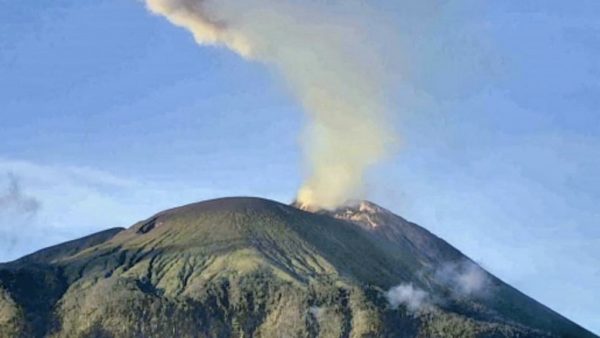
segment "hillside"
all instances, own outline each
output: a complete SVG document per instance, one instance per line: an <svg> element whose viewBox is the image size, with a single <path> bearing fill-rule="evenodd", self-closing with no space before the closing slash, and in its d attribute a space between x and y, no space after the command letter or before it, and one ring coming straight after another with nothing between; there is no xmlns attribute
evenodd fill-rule
<svg viewBox="0 0 600 338"><path fill-rule="evenodd" d="M226 198L197 203L161 212L126 229L113 229L46 249L12 262L0 265L0 337L596 337L589 332L487 273L459 251L426 230L366 201L331 212L323 211L309 212L296 207L258 198Z"/></svg>

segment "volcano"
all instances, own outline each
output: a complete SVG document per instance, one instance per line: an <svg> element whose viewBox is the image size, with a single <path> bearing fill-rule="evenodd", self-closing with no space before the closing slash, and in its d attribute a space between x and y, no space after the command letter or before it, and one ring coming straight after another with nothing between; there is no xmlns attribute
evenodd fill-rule
<svg viewBox="0 0 600 338"><path fill-rule="evenodd" d="M597 337L591 333L491 275L455 248L426 230L372 203L364 201L332 211L311 210L258 198L225 198L197 203L161 212L126 229L116 228L42 250L12 262L0 264L0 337Z"/></svg>

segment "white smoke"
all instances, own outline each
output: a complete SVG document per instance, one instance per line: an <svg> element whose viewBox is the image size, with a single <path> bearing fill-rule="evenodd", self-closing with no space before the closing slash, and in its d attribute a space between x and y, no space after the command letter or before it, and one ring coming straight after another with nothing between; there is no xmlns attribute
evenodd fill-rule
<svg viewBox="0 0 600 338"><path fill-rule="evenodd" d="M430 305L430 298L428 293L421 289L415 287L410 283L408 284L401 284L392 288L385 293L385 295L391 307L395 309L402 305L406 307L408 311L413 312L419 311Z"/></svg>
<svg viewBox="0 0 600 338"><path fill-rule="evenodd" d="M148 10L164 16L174 24L192 31L197 43L224 46L244 57L264 63L281 74L308 114L311 123L303 139L308 167L308 176L298 195L299 204L331 209L353 198L359 198L362 192L366 170L383 158L394 141L394 137L385 118L387 106L385 90L388 78L386 60L375 46L384 45L390 51L392 43L379 41L385 30L381 13L377 13L364 2L353 0L316 1L278 0L146 0Z"/></svg>
<svg viewBox="0 0 600 338"><path fill-rule="evenodd" d="M441 283L447 287L456 294L464 296L475 295L484 295L489 288L491 281L489 277L485 271L474 263L466 261L447 263L437 270L434 277Z"/></svg>
<svg viewBox="0 0 600 338"><path fill-rule="evenodd" d="M467 260L445 263L434 272L433 276L438 282L446 287L451 291L453 295L462 297L471 296L486 296L491 289L491 280L488 274L479 266ZM395 309L402 305L406 307L409 312L417 312L428 308L444 301L441 299L432 297L428 292L416 287L411 283L403 283L388 290L385 295L391 307Z"/></svg>

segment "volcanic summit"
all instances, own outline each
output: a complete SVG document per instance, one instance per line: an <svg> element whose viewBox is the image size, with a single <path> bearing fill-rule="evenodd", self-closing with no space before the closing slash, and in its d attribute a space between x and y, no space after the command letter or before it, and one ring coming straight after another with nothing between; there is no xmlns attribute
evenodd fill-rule
<svg viewBox="0 0 600 338"><path fill-rule="evenodd" d="M455 248L426 230L370 202L363 201L332 211L307 211L266 199L241 197L211 200L163 211L126 229L115 228L42 250L12 262L0 265L0 336L9 337L595 337L591 333L491 275Z"/></svg>

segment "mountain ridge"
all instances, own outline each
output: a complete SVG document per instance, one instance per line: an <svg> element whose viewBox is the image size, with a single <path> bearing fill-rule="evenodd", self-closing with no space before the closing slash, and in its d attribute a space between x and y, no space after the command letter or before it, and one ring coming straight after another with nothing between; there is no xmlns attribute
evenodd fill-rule
<svg viewBox="0 0 600 338"><path fill-rule="evenodd" d="M446 336L499 337L595 337L593 334L521 293L479 267L461 252L428 231L368 201L331 211L307 211L267 199L231 197L200 202L162 211L126 229L112 229L34 253L11 263L0 264L0 333L8 337L34 336L65 337L155 337L174 332L183 337L261 336L384 337ZM423 308L412 312L404 302L394 309L388 296L395 285L420 290L431 300ZM464 293L456 283L469 268L487 282L485 293ZM33 302L18 286L41 280L36 286L43 290ZM160 318L167 311L172 322Z"/></svg>

